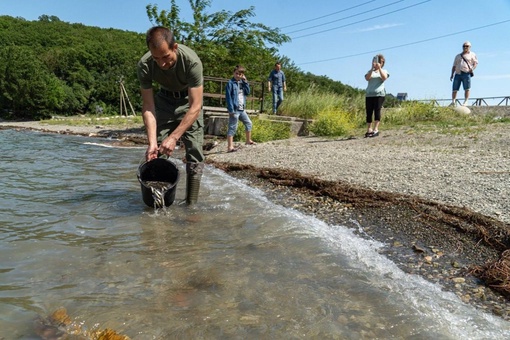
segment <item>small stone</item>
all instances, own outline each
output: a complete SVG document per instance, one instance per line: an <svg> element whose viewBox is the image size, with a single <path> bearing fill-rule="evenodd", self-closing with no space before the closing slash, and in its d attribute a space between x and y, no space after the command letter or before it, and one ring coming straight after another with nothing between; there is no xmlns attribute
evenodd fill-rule
<svg viewBox="0 0 510 340"><path fill-rule="evenodd" d="M419 247L415 245L413 245L412 249L416 252L422 253L426 251L424 249Z"/></svg>
<svg viewBox="0 0 510 340"><path fill-rule="evenodd" d="M455 278L453 278L452 281L456 283L465 283L465 278L459 277Z"/></svg>
<svg viewBox="0 0 510 340"><path fill-rule="evenodd" d="M500 306L495 306L492 311L493 311L493 313L499 316L501 316L505 313L504 312L501 308Z"/></svg>
<svg viewBox="0 0 510 340"><path fill-rule="evenodd" d="M458 262L454 261L452 261L451 264L454 268L461 268L461 266Z"/></svg>
<svg viewBox="0 0 510 340"><path fill-rule="evenodd" d="M467 303L471 300L471 296L468 294L464 295L461 298L461 300L466 303Z"/></svg>

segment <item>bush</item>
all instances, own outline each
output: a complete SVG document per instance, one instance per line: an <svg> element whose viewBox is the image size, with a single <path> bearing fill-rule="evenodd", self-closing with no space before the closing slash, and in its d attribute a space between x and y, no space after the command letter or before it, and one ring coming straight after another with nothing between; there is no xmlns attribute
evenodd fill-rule
<svg viewBox="0 0 510 340"><path fill-rule="evenodd" d="M321 111L316 118L309 128L310 132L318 136L329 136L329 137L350 135L352 131L355 127L355 118L353 114L350 114L344 111L340 111L331 109L326 109L328 110Z"/></svg>

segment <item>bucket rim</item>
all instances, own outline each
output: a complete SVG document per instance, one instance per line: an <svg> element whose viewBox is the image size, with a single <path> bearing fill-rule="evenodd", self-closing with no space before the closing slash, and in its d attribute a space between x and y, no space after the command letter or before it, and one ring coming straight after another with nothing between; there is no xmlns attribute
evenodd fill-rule
<svg viewBox="0 0 510 340"><path fill-rule="evenodd" d="M137 178L140 183L145 187L149 187L144 183L147 181L142 180L141 177L141 168L149 163L154 161L158 162L165 161L171 164L175 167L176 173L176 179L171 187L175 186L178 182L180 178L180 171L176 163L168 158L159 157L148 161L146 160L142 161L139 165L137 171ZM163 181L167 183L171 183L173 182L169 182Z"/></svg>

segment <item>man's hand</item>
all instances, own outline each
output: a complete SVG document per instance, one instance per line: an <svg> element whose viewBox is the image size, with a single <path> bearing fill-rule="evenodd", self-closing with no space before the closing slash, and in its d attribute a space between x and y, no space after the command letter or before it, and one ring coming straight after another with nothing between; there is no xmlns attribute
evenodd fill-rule
<svg viewBox="0 0 510 340"><path fill-rule="evenodd" d="M159 152L168 156L172 156L171 155L175 148L177 143L177 139L171 135L164 139L159 148Z"/></svg>
<svg viewBox="0 0 510 340"><path fill-rule="evenodd" d="M149 145L146 151L145 157L146 155L146 161L149 161L158 157L158 149L157 145L153 146Z"/></svg>

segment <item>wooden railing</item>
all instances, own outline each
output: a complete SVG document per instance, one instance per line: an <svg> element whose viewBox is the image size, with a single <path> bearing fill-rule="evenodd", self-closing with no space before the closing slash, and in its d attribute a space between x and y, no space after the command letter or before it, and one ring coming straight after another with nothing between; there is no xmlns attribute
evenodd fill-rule
<svg viewBox="0 0 510 340"><path fill-rule="evenodd" d="M204 79L204 106L217 106L222 107L226 106L225 99L225 89L226 85L230 79L213 77L206 77ZM247 98L247 109L262 112L264 111L264 98L265 86L264 82L249 81L251 92Z"/></svg>

